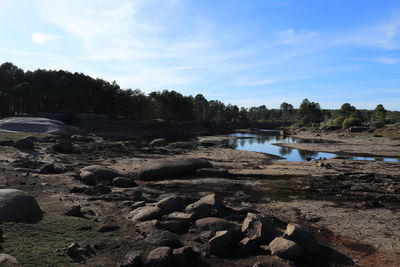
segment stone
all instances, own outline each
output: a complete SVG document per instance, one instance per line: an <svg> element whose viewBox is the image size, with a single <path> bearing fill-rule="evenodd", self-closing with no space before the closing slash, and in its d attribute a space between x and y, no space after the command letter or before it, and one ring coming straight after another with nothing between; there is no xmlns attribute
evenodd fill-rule
<svg viewBox="0 0 400 267"><path fill-rule="evenodd" d="M3 140L1 141L0 142L0 146L13 146L14 142L15 141L9 140Z"/></svg>
<svg viewBox="0 0 400 267"><path fill-rule="evenodd" d="M17 267L21 266L18 262L16 258L8 254L2 253L0 253L0 266L7 267Z"/></svg>
<svg viewBox="0 0 400 267"><path fill-rule="evenodd" d="M178 211L182 211L184 209L185 205L184 200L182 197L175 195L174 195L162 199L156 203L156 205L159 209L160 208L162 214L168 214L172 212Z"/></svg>
<svg viewBox="0 0 400 267"><path fill-rule="evenodd" d="M169 220L167 221L163 221L159 222L159 224L163 229L176 233L181 233L186 229L187 225L187 224L181 221L173 220Z"/></svg>
<svg viewBox="0 0 400 267"><path fill-rule="evenodd" d="M168 141L167 140L163 138L158 138L160 139L155 139L152 141L151 141L149 145L152 146L164 146L168 145Z"/></svg>
<svg viewBox="0 0 400 267"><path fill-rule="evenodd" d="M163 247L159 247L151 251L150 252L147 258L147 262L150 266L155 267L163 267L172 266L172 250L170 247L164 246Z"/></svg>
<svg viewBox="0 0 400 267"><path fill-rule="evenodd" d="M62 173L63 170L59 167L58 167L53 164L45 164L40 168L39 172L42 174L57 174Z"/></svg>
<svg viewBox="0 0 400 267"><path fill-rule="evenodd" d="M242 225L242 233L251 239L255 240L260 244L267 244L273 240L273 239L279 235L279 233L275 227L269 219L264 218L257 214L253 213L248 213Z"/></svg>
<svg viewBox="0 0 400 267"><path fill-rule="evenodd" d="M255 267L296 267L297 265L290 261L279 257L277 256L273 256L267 255L260 258L258 258L259 262L257 262L252 266Z"/></svg>
<svg viewBox="0 0 400 267"><path fill-rule="evenodd" d="M116 230L120 228L120 226L115 224L104 224L100 226L97 231L100 232L104 233L107 232L111 232Z"/></svg>
<svg viewBox="0 0 400 267"><path fill-rule="evenodd" d="M182 222L186 224L189 224L193 219L193 215L189 213L179 212L174 212L163 216L163 220L174 220Z"/></svg>
<svg viewBox="0 0 400 267"><path fill-rule="evenodd" d="M160 209L158 207L150 206L143 206L145 207L140 207L130 213L135 216L133 216L132 220L137 221L145 221L149 220L158 219L161 215Z"/></svg>
<svg viewBox="0 0 400 267"><path fill-rule="evenodd" d="M177 247L181 244L179 240L177 235L168 231L154 231L150 233L149 233L145 239L145 241L151 244L158 246L162 246Z"/></svg>
<svg viewBox="0 0 400 267"><path fill-rule="evenodd" d="M214 237L209 240L208 244L210 253L216 255L222 254L228 252L232 249L236 242L236 234L230 231L217 231Z"/></svg>
<svg viewBox="0 0 400 267"><path fill-rule="evenodd" d="M68 246L67 251L68 256L69 256L74 259L80 259L82 257L80 253L80 247L77 243L73 243Z"/></svg>
<svg viewBox="0 0 400 267"><path fill-rule="evenodd" d="M139 179L144 181L166 179L178 177L180 176L194 173L197 170L203 168L212 168L212 165L209 161L201 159L169 159L165 160L155 160L149 161L144 164L138 169L137 174Z"/></svg>
<svg viewBox="0 0 400 267"><path fill-rule="evenodd" d="M294 223L289 223L283 236L285 238L293 241L297 243L304 250L308 252L313 253L317 252L319 250L320 246L318 242L310 231L306 228Z"/></svg>
<svg viewBox="0 0 400 267"><path fill-rule="evenodd" d="M299 258L302 254L302 249L299 245L292 241L284 238L282 237L277 237L272 241L270 242L269 247L270 247L271 255L275 255L288 260L295 260Z"/></svg>
<svg viewBox="0 0 400 267"><path fill-rule="evenodd" d="M193 214L193 218L198 219L212 216L213 215L218 214L222 206L222 202L221 199L214 194L210 194L201 198L201 199L191 204L186 207L185 212Z"/></svg>
<svg viewBox="0 0 400 267"><path fill-rule="evenodd" d="M117 177L112 180L112 186L120 187L123 188L127 188L139 186L130 178L124 177Z"/></svg>
<svg viewBox="0 0 400 267"><path fill-rule="evenodd" d="M33 150L35 148L34 144L31 140L24 138L23 138L14 142L13 146L18 149L25 150Z"/></svg>
<svg viewBox="0 0 400 267"><path fill-rule="evenodd" d="M192 259L195 254L192 247L188 246L186 246L176 249L173 250L173 255L174 263L175 263L179 266L188 266L188 265L192 260Z"/></svg>
<svg viewBox="0 0 400 267"><path fill-rule="evenodd" d="M65 212L65 215L70 216L77 217L81 217L83 215L81 211L81 207L80 205L76 205L69 208L69 210Z"/></svg>
<svg viewBox="0 0 400 267"><path fill-rule="evenodd" d="M247 254L253 252L258 246L257 242L254 240L247 237L246 237L240 241L238 245L239 251L243 254Z"/></svg>
<svg viewBox="0 0 400 267"><path fill-rule="evenodd" d="M125 255L124 260L122 264L120 264L120 267L138 267L143 266L143 262L141 256L141 252L139 251L130 251Z"/></svg>
<svg viewBox="0 0 400 267"><path fill-rule="evenodd" d="M81 169L81 180L86 183L87 179L88 180L92 182L95 179L96 183L100 181L107 182L110 184L114 178L119 177L123 177L124 175L117 171L107 167L99 165L91 165ZM92 176L89 176L91 172Z"/></svg>
<svg viewBox="0 0 400 267"><path fill-rule="evenodd" d="M0 221L12 222L21 221L32 219L36 219L41 218L43 213L39 206L34 197L27 193L23 191L15 189L0 189Z"/></svg>
<svg viewBox="0 0 400 267"><path fill-rule="evenodd" d="M67 154L70 154L74 152L73 144L69 140L65 140L65 141L60 142L56 144L52 145L52 150L56 152Z"/></svg>
<svg viewBox="0 0 400 267"><path fill-rule="evenodd" d="M80 176L80 180L84 183L88 185L96 185L97 181L96 175L91 172L87 171L81 171Z"/></svg>
<svg viewBox="0 0 400 267"><path fill-rule="evenodd" d="M196 171L196 175L197 175L201 177L215 177L222 178L230 176L228 170L221 168L203 168Z"/></svg>
<svg viewBox="0 0 400 267"><path fill-rule="evenodd" d="M92 195L106 194L111 192L112 190L107 186L103 184L99 184L88 188L84 191L85 194Z"/></svg>
<svg viewBox="0 0 400 267"><path fill-rule="evenodd" d="M240 226L239 225L235 223L221 218L213 217L207 217L205 218L199 219L195 221L196 228L200 229L201 231L205 231L209 230L214 231L219 231L226 230L235 231L240 230Z"/></svg>

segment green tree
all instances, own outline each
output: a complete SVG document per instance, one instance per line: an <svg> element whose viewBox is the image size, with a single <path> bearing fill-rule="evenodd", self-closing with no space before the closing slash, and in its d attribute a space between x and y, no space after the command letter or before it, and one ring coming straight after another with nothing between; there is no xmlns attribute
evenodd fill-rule
<svg viewBox="0 0 400 267"><path fill-rule="evenodd" d="M372 121L379 122L384 122L386 117L386 110L383 106L382 104L378 104L374 110L372 116Z"/></svg>
<svg viewBox="0 0 400 267"><path fill-rule="evenodd" d="M323 121L323 114L321 109L319 103L311 102L307 99L304 99L300 105L298 113L300 121L304 124L307 125L311 123L318 123L322 121Z"/></svg>
<svg viewBox="0 0 400 267"><path fill-rule="evenodd" d="M346 118L349 118L350 117L352 113L356 111L356 108L349 103L345 103L341 106L340 111L340 115Z"/></svg>

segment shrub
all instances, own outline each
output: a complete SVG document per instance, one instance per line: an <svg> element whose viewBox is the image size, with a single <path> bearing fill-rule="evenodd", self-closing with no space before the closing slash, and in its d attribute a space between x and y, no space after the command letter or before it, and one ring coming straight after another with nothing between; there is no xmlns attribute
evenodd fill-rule
<svg viewBox="0 0 400 267"><path fill-rule="evenodd" d="M380 121L374 121L376 122L372 122L371 127L377 129L383 128L384 126L384 122Z"/></svg>
<svg viewBox="0 0 400 267"><path fill-rule="evenodd" d="M360 126L361 124L361 120L357 118L348 118L344 120L342 124L342 128L346 128L344 129L354 126Z"/></svg>
<svg viewBox="0 0 400 267"><path fill-rule="evenodd" d="M341 116L337 118L333 121L333 126L342 127L343 122L345 119L345 118Z"/></svg>

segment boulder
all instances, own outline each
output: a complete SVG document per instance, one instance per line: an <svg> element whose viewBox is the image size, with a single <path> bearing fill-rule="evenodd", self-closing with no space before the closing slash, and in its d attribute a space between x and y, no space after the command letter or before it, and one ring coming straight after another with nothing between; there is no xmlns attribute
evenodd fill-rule
<svg viewBox="0 0 400 267"><path fill-rule="evenodd" d="M193 216L193 218L198 219L212 216L213 215L218 214L222 206L222 202L221 199L214 194L210 194L201 198L201 199L187 206L185 210L186 213L191 213Z"/></svg>
<svg viewBox="0 0 400 267"><path fill-rule="evenodd" d="M63 166L54 166L56 165L49 163L51 164L45 164L40 168L39 172L42 174L58 174L63 172L64 170Z"/></svg>
<svg viewBox="0 0 400 267"><path fill-rule="evenodd" d="M215 177L222 178L230 176L228 170L221 168L203 168L196 171L196 175L197 175L201 177Z"/></svg>
<svg viewBox="0 0 400 267"><path fill-rule="evenodd" d="M236 242L236 234L230 231L218 231L213 238L210 239L208 243L209 247L209 252L212 254L216 255L225 253L231 251L231 250L234 246Z"/></svg>
<svg viewBox="0 0 400 267"><path fill-rule="evenodd" d="M117 177L112 180L112 186L120 187L123 188L127 188L139 186L130 178L124 177Z"/></svg>
<svg viewBox="0 0 400 267"><path fill-rule="evenodd" d="M162 199L156 203L156 205L159 209L160 208L162 214L168 214L172 212L178 211L182 211L183 210L185 206L184 200L182 197L175 195L173 195Z"/></svg>
<svg viewBox="0 0 400 267"><path fill-rule="evenodd" d="M163 138L158 138L160 139L155 139L152 141L151 141L149 145L152 146L164 146L168 145L168 141L167 140Z"/></svg>
<svg viewBox="0 0 400 267"><path fill-rule="evenodd" d="M23 138L14 142L13 146L18 149L25 150L33 150L35 148L34 144L31 140L24 138Z"/></svg>
<svg viewBox="0 0 400 267"><path fill-rule="evenodd" d="M288 260L294 260L298 259L301 255L302 253L302 249L299 245L292 241L281 237L277 237L272 241L270 242L269 247L270 247L271 255L275 255Z"/></svg>
<svg viewBox="0 0 400 267"><path fill-rule="evenodd" d="M172 266L172 250L170 247L164 246L163 247L159 247L155 249L150 252L147 258L147 262L149 266L156 267L163 267Z"/></svg>
<svg viewBox="0 0 400 267"><path fill-rule="evenodd" d="M174 220L182 222L186 224L189 224L193 218L193 215L189 213L179 212L174 212L167 215L163 216L163 219L166 220Z"/></svg>
<svg viewBox="0 0 400 267"><path fill-rule="evenodd" d="M221 218L213 217L209 217L201 219L200 219L196 221L196 228L200 229L201 231L205 231L209 230L214 231L219 231L226 230L235 231L240 230L240 226L239 225L235 223Z"/></svg>
<svg viewBox="0 0 400 267"><path fill-rule="evenodd" d="M81 211L81 206L79 205L75 205L68 209L65 213L65 215L70 216L77 217L81 217L83 215Z"/></svg>
<svg viewBox="0 0 400 267"><path fill-rule="evenodd" d="M119 265L121 266L118 267L138 267L143 266L143 262L141 256L141 252L139 251L130 251L125 255L123 263Z"/></svg>
<svg viewBox="0 0 400 267"><path fill-rule="evenodd" d="M238 245L239 251L244 254L246 254L250 253L255 250L258 246L257 242L254 240L247 237L246 237L240 241Z"/></svg>
<svg viewBox="0 0 400 267"><path fill-rule="evenodd" d="M145 221L150 220L157 219L161 216L161 212L160 208L152 206L143 206L145 207L140 207L130 213L134 215L132 219L132 220L137 221Z"/></svg>
<svg viewBox="0 0 400 267"><path fill-rule="evenodd" d="M177 233L181 233L186 229L187 225L187 224L181 221L173 220L169 220L167 221L163 221L159 222L159 224L162 228L171 232Z"/></svg>
<svg viewBox="0 0 400 267"><path fill-rule="evenodd" d="M99 184L85 189L84 193L88 195L98 195L110 193L112 190L107 186L103 184Z"/></svg>
<svg viewBox="0 0 400 267"><path fill-rule="evenodd" d="M7 267L17 267L21 266L18 262L16 258L8 254L2 253L0 255L0 266Z"/></svg>
<svg viewBox="0 0 400 267"><path fill-rule="evenodd" d="M289 223L284 234L284 238L291 240L295 242L299 245L306 251L312 253L316 252L319 250L320 246L318 242L310 231L306 228L294 223Z"/></svg>
<svg viewBox="0 0 400 267"><path fill-rule="evenodd" d="M13 146L14 142L15 141L9 140L3 140L1 141L0 142L0 146Z"/></svg>
<svg viewBox="0 0 400 267"><path fill-rule="evenodd" d="M146 236L145 241L151 244L158 246L162 246L177 247L181 244L176 234L174 234L168 231L155 231L150 233Z"/></svg>
<svg viewBox="0 0 400 267"><path fill-rule="evenodd" d="M173 178L193 173L197 170L203 168L212 168L211 163L205 160L201 159L169 159L165 160L156 160L150 161L144 164L138 169L137 173L139 180L155 180Z"/></svg>
<svg viewBox="0 0 400 267"><path fill-rule="evenodd" d="M81 173L80 175L83 182L93 186L93 182L98 183L99 181L106 182L110 184L111 184L112 180L117 177L123 177L124 175L117 171L107 167L99 165L91 165L81 169Z"/></svg>
<svg viewBox="0 0 400 267"><path fill-rule="evenodd" d="M74 152L73 143L72 145L71 141L66 140L64 141L63 141L53 145L52 148L53 151L66 154L70 154Z"/></svg>
<svg viewBox="0 0 400 267"><path fill-rule="evenodd" d="M248 213L242 225L242 233L251 239L255 240L260 244L267 244L273 240L273 239L279 235L279 233L275 227L269 219L264 218L257 214L253 213Z"/></svg>
<svg viewBox="0 0 400 267"><path fill-rule="evenodd" d="M4 221L8 222L29 220L34 218L36 219L41 217L43 213L40 208L34 197L27 193L23 191L15 189L0 189L0 221Z"/></svg>
<svg viewBox="0 0 400 267"><path fill-rule="evenodd" d="M192 259L195 254L192 247L188 246L186 246L176 249L173 250L173 258L175 263L179 266L188 266L188 265L192 260Z"/></svg>

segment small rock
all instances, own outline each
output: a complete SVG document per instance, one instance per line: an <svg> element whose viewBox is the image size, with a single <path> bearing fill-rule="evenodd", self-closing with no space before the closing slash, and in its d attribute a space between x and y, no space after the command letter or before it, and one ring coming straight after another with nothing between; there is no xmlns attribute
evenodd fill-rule
<svg viewBox="0 0 400 267"><path fill-rule="evenodd" d="M137 221L143 221L157 219L161 216L161 212L159 208L158 207L150 206L143 206L145 207L140 207L135 210L131 212L131 214L135 214L132 219L132 220Z"/></svg>
<svg viewBox="0 0 400 267"><path fill-rule="evenodd" d="M80 217L82 216L81 207L80 205L75 205L77 206L72 206L69 210L65 212L65 215L70 216L76 217Z"/></svg>
<svg viewBox="0 0 400 267"><path fill-rule="evenodd" d="M68 246L67 251L68 256L69 256L74 259L81 259L82 255L81 257L80 250L80 246L76 243L72 243L72 244Z"/></svg>
<svg viewBox="0 0 400 267"><path fill-rule="evenodd" d="M260 244L267 244L280 234L275 227L269 219L264 218L257 214L253 213L248 213L242 225L242 232L248 237L256 241Z"/></svg>
<svg viewBox="0 0 400 267"><path fill-rule="evenodd" d="M120 267L138 267L143 266L143 262L141 256L141 252L139 251L131 251L126 254L124 258L124 261L121 265L120 263Z"/></svg>
<svg viewBox="0 0 400 267"><path fill-rule="evenodd" d="M16 258L8 254L2 253L0 255L0 266L9 267L17 267L21 266L18 262Z"/></svg>
<svg viewBox="0 0 400 267"><path fill-rule="evenodd" d="M163 215L163 219L166 220L174 220L182 222L186 224L189 224L192 219L193 219L193 215L189 213L178 212L174 212L164 216Z"/></svg>
<svg viewBox="0 0 400 267"><path fill-rule="evenodd" d="M184 223L181 221L173 220L175 221L162 221L159 223L162 228L169 231L176 233L181 233L186 229L187 225L188 224Z"/></svg>
<svg viewBox="0 0 400 267"><path fill-rule="evenodd" d="M192 247L188 246L186 246L176 249L173 250L173 258L175 263L179 266L188 266L189 263L192 259L195 254Z"/></svg>
<svg viewBox="0 0 400 267"><path fill-rule="evenodd" d="M258 244L257 243L256 241L247 237L246 237L240 241L238 245L240 253L246 254L250 253L256 249Z"/></svg>
<svg viewBox="0 0 400 267"><path fill-rule="evenodd" d="M117 177L112 180L112 185L117 187L126 188L134 187L138 186L131 178L123 177Z"/></svg>
<svg viewBox="0 0 400 267"><path fill-rule="evenodd" d="M91 195L106 194L111 192L112 190L107 186L103 184L99 184L88 188L83 192L86 194Z"/></svg>
<svg viewBox="0 0 400 267"><path fill-rule="evenodd" d="M222 203L221 199L214 194L210 194L201 198L200 200L187 206L185 212L188 213L192 213L194 218L197 219L213 216L212 215L218 214L222 206Z"/></svg>
<svg viewBox="0 0 400 267"><path fill-rule="evenodd" d="M164 198L156 203L156 206L159 208L161 213L164 214L168 214L172 212L179 211L184 210L182 209L186 206L185 205L183 198L179 196L175 195L171 196Z"/></svg>
<svg viewBox="0 0 400 267"><path fill-rule="evenodd" d="M291 260L295 260L300 257L302 253L302 249L299 245L292 241L281 237L276 237L269 245L271 251L271 255L275 255L285 259Z"/></svg>
<svg viewBox="0 0 400 267"><path fill-rule="evenodd" d="M21 139L20 139L14 142L13 146L18 149L25 150L33 150L35 146L34 147L34 143L30 140L25 138Z"/></svg>
<svg viewBox="0 0 400 267"><path fill-rule="evenodd" d="M150 266L159 267L173 266L172 265L172 250L170 247L162 246L164 247L159 247L155 249L150 252L147 258L147 261Z"/></svg>
<svg viewBox="0 0 400 267"><path fill-rule="evenodd" d="M313 253L318 251L320 247L319 243L318 242L310 231L306 228L294 223L289 223L287 226L286 230L283 237L287 239L291 240L295 242L302 247L305 251Z"/></svg>
<svg viewBox="0 0 400 267"><path fill-rule="evenodd" d="M177 247L181 244L176 235L168 231L156 231L148 234L145 240L147 242L154 245L161 246Z"/></svg>
<svg viewBox="0 0 400 267"><path fill-rule="evenodd" d="M69 141L67 140L53 145L52 147L53 151L66 154L70 154L74 152L74 149L72 143Z"/></svg>
<svg viewBox="0 0 400 267"><path fill-rule="evenodd" d="M231 250L235 244L236 238L236 234L230 231L218 231L213 238L210 239L208 243L209 247L209 252L212 254L216 255L221 254L227 252Z"/></svg>

